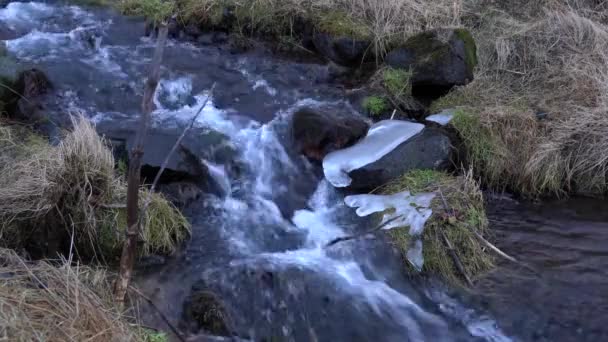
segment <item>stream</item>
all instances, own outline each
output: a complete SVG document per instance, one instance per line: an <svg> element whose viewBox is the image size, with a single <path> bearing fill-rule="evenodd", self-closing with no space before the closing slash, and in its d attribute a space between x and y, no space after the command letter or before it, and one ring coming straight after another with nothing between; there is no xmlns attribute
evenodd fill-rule
<svg viewBox="0 0 608 342"><path fill-rule="evenodd" d="M340 86L332 83L327 65L289 61L260 47L238 54L227 44L204 46L190 42L169 40L164 59L161 82L156 94L152 125L157 129L179 129L192 117L210 94L210 100L196 123L197 128L219 132L226 136L240 166L237 173L221 158L207 160L216 183L221 185L221 194L206 194L184 210L193 227L191 240L177 256L145 265L137 281L139 286L176 326L182 317L183 304L193 287L204 287L219 296L230 314L229 325L239 338L262 341L608 341L608 311L608 215L608 205L590 199L538 206L509 199L490 199L489 214L499 247L535 266L543 276L539 278L507 263L480 281L481 295L470 295L406 277L401 257L381 239L365 239L342 243L327 249L322 247L335 238L361 231L370 224L344 205L344 196L323 179L321 170L296 153L288 135L289 116L302 105L356 114ZM154 40L143 36L144 26L142 19L123 17L108 9L71 6L60 1L43 2L12 2L0 9L0 29L9 51L23 63L43 70L55 86L55 100L49 104L55 122L68 122L70 114L84 114L101 127L123 127L137 119L146 73L154 48ZM144 310L142 317L147 325L167 329L154 311Z"/></svg>

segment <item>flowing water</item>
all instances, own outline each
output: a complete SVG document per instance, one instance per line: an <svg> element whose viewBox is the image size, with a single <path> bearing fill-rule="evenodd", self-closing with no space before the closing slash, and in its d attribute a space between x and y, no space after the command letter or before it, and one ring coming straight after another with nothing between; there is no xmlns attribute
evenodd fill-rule
<svg viewBox="0 0 608 342"><path fill-rule="evenodd" d="M207 194L184 210L193 224L192 239L180 254L164 262L148 265L138 283L174 323L180 319L184 301L194 286L212 290L221 298L230 313L230 327L240 337L254 340L337 341L494 341L528 340L534 328L513 318L530 308L515 302L501 311L485 303L405 278L400 257L382 240L363 240L339 244L328 249L322 247L332 239L365 229L367 223L344 205L344 197L324 180L318 166L312 165L294 152L287 132L289 115L300 106L324 107L337 111L353 112L341 89L330 82L326 66L310 63L296 63L276 57L261 48L237 55L226 45L206 47L183 41L169 41L162 69L162 80L155 98L154 126L161 129L179 127L192 117L206 98L213 83L216 87L207 106L198 120L197 127L219 131L228 137L241 167L236 173L225 160L204 160L222 190L222 195ZM77 7L55 2L12 3L0 10L0 20L10 53L25 63L43 69L55 85L56 98L49 104L55 121L67 121L67 114L83 113L101 125L124 126L136 119L147 69L154 47L154 41L143 36L143 20L123 17L109 10ZM504 333L482 307L504 315L509 334ZM143 314L148 324L163 327L153 311ZM569 251L563 255L574 263L578 254ZM605 262L606 255L597 254L598 263ZM591 247L589 253L601 253ZM525 239L525 231L517 231Z"/></svg>

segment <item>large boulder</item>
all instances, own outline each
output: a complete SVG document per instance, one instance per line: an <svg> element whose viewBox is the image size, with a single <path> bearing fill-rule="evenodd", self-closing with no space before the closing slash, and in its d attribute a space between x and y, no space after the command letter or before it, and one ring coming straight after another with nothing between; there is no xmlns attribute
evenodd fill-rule
<svg viewBox="0 0 608 342"><path fill-rule="evenodd" d="M426 127L421 133L406 141L377 161L349 173L352 182L349 188L350 190L367 192L381 186L413 169L423 169L444 170L450 167L452 154L452 146L450 138L443 130L436 128Z"/></svg>
<svg viewBox="0 0 608 342"><path fill-rule="evenodd" d="M159 189L165 191L169 198L179 205L184 205L199 196L198 188L205 192L220 195L225 195L226 190L222 180L217 179L209 168L209 162L227 166L227 174L234 174L239 172L239 167L234 161L238 153L227 136L216 131L200 128L193 128L187 134L169 160L160 182ZM149 130L144 145L145 150L142 162L142 176L146 183L151 183L182 132L182 127L155 127ZM122 122L118 125L113 119L97 123L97 131L111 143L116 159L126 161L129 152L134 147L137 123L128 121Z"/></svg>
<svg viewBox="0 0 608 342"><path fill-rule="evenodd" d="M414 93L427 92L441 94L446 92L456 85L464 85L473 80L473 72L477 62L476 44L470 33L464 29L454 29L452 30L439 30L424 32L411 37L402 45L394 49L388 53L385 60L388 65L394 68L412 69L414 74L411 80Z"/></svg>
<svg viewBox="0 0 608 342"><path fill-rule="evenodd" d="M306 107L300 109L293 114L291 126L293 140L299 152L303 154L311 160L320 161L330 152L339 149L347 147L355 143L366 134L369 127L368 123L361 118L352 114L344 114L334 113L330 114L311 108Z"/></svg>

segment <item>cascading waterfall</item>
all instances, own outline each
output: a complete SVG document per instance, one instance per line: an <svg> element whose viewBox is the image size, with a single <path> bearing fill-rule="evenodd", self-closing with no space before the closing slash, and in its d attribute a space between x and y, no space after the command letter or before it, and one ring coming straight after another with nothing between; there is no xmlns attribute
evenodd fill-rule
<svg viewBox="0 0 608 342"><path fill-rule="evenodd" d="M241 316L237 324L251 326L239 328L255 340L278 326L283 336L298 336L309 327L316 328L320 340L450 341L455 340L507 340L486 316L478 316L486 324L474 334L465 333L468 327L480 325L475 315L459 321L458 312L444 315L435 301L401 277L398 258L379 241L361 240L324 248L330 240L364 229L368 222L354 215L354 210L345 205L343 196L316 172L315 167L290 150L286 126L293 111L302 106L332 106L343 109L349 107L332 85L302 78L297 70L308 67L312 74L316 67L271 60L267 55L233 56L220 50L172 41L164 64L163 77L155 98L154 126L159 128L184 125L206 100L211 83L218 82L215 92L195 125L227 135L237 151L237 159L244 165L241 174L231 173L230 168L213 160L203 160L223 190L223 196L207 195L187 211L193 222L193 238L183 257L158 272L163 275L157 286L174 295L159 299L165 307L184 297L183 287L201 279L220 292L230 293L227 305ZM142 23L120 17L110 11L31 2L10 4L0 11L0 18L20 36L6 43L10 53L46 71L58 89L57 108L84 111L97 123L107 122L120 127L123 120L133 120L138 111L138 98L153 45L150 39L139 37ZM258 288L245 271L254 268L280 278L280 285ZM173 308L173 313L179 316L180 308ZM285 72L291 68L297 77ZM272 113L273 119L264 121Z"/></svg>

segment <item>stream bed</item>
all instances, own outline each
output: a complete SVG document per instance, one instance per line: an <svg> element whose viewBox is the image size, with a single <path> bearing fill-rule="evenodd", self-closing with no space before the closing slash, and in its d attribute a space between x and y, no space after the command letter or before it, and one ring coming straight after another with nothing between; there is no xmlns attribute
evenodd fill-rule
<svg viewBox="0 0 608 342"><path fill-rule="evenodd" d="M221 158L207 161L213 171L212 176L222 189L221 194L206 194L184 210L193 228L192 238L177 256L146 265L136 282L175 325L181 324L184 302L194 287L212 291L219 297L230 314L229 327L239 338L263 341L608 341L608 327L601 325L608 320L608 223L607 205L600 201L580 200L538 206L507 200L490 199L489 214L499 247L536 267L542 276L531 275L507 263L479 282L479 295L465 294L407 278L400 256L382 240L364 239L323 248L330 240L363 230L370 224L344 205L344 196L323 179L322 171L295 152L288 135L289 116L302 105L357 114L339 85L332 84L327 65L294 62L274 56L262 47L238 54L226 44L203 46L190 42L170 40L166 49L161 82L155 97L157 109L153 115L155 129L178 129L192 117L208 96L213 83L217 85L196 125L198 129L216 131L227 137L239 167L237 172ZM69 122L69 115L84 114L101 127L123 128L137 119L147 69L154 49L154 40L143 36L144 24L141 19L123 17L108 9L78 7L54 2L12 2L0 9L0 28L9 51L23 63L43 70L54 84L56 97L49 105L56 122ZM141 313L146 324L165 329L164 324L152 310Z"/></svg>

